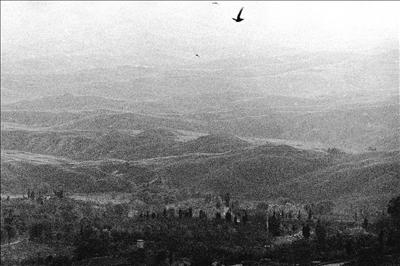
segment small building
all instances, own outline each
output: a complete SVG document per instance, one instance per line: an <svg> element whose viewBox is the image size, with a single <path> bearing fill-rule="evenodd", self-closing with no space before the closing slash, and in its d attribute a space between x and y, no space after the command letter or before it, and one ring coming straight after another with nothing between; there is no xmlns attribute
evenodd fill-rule
<svg viewBox="0 0 400 266"><path fill-rule="evenodd" d="M140 239L138 239L137 242L137 248L142 249L144 249L144 244L145 244L144 240Z"/></svg>

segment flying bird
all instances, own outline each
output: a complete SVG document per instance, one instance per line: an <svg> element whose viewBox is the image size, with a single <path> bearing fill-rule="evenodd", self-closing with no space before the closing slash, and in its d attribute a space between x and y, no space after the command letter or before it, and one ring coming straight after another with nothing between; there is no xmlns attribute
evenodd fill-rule
<svg viewBox="0 0 400 266"><path fill-rule="evenodd" d="M199 57L201 57L197 54L194 56Z"/></svg>
<svg viewBox="0 0 400 266"><path fill-rule="evenodd" d="M217 5L218 5L218 2L212 2L212 4Z"/></svg>
<svg viewBox="0 0 400 266"><path fill-rule="evenodd" d="M237 16L237 18L232 18L233 20L237 22L242 22L240 21L245 20L240 17L243 10L243 7L242 7L239 12Z"/></svg>

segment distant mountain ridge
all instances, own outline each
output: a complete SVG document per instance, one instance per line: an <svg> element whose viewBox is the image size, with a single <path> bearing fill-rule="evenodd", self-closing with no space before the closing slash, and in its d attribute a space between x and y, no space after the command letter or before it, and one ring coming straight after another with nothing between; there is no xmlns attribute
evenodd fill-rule
<svg viewBox="0 0 400 266"><path fill-rule="evenodd" d="M6 109L15 110L45 111L80 111L102 109L112 109L123 110L125 102L121 100L117 100L96 96L77 96L67 93L62 95L56 96L48 96L33 100L25 100L10 104L5 104L2 108Z"/></svg>
<svg viewBox="0 0 400 266"><path fill-rule="evenodd" d="M176 62L185 62L161 67L135 63L129 65L129 60L125 58L122 63L118 64L111 63L98 66L90 64L82 68L73 67L62 73L37 73L29 71L2 71L2 89L6 90L3 96L9 98L8 103L12 100L14 93L17 100L23 97L27 99L34 97L50 95L58 95L66 92L81 95L93 95L118 99L135 99L144 100L183 95L195 95L199 93L212 93L224 91L234 92L239 91L250 95L254 93L269 95L295 96L308 98L322 96L334 96L352 93L377 93L384 94L396 92L398 88L399 59L397 50L390 48L386 48L379 53L362 54L358 53L322 52L314 53L294 51L283 54L255 55L249 58L248 54L234 58L222 58L198 62L180 57ZM7 69L13 68L12 63L5 62L1 67ZM49 65L55 64L54 58L49 58ZM35 63L27 62L30 68L34 68ZM60 60L67 61L66 66L71 58ZM168 57L164 54L157 59Z"/></svg>

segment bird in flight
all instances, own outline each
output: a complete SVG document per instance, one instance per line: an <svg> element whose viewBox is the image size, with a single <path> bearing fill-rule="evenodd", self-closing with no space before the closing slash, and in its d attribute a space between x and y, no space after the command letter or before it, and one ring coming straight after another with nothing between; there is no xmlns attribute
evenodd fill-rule
<svg viewBox="0 0 400 266"><path fill-rule="evenodd" d="M201 57L197 54L194 56L199 57Z"/></svg>
<svg viewBox="0 0 400 266"><path fill-rule="evenodd" d="M218 5L218 2L212 2L212 4L217 5Z"/></svg>
<svg viewBox="0 0 400 266"><path fill-rule="evenodd" d="M242 7L239 12L237 16L237 18L231 18L237 22L242 22L240 21L245 20L240 17L243 10L243 7Z"/></svg>

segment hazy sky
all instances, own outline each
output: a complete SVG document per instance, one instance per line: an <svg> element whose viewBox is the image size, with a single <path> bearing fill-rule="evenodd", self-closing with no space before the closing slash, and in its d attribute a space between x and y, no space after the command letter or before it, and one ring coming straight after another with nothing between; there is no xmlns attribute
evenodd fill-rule
<svg viewBox="0 0 400 266"><path fill-rule="evenodd" d="M399 24L400 4L396 2L313 2L220 2L216 6L209 1L177 2L46 2L23 2L1 1L1 40L2 54L21 57L60 54L99 54L103 53L119 55L141 53L164 53L173 56L199 53L214 56L221 54L228 56L242 52L261 51L267 50L272 46L281 46L315 50L360 50L373 48L389 41L397 41L399 33ZM235 16L241 7L245 7L242 16L245 20L239 24L230 19Z"/></svg>

